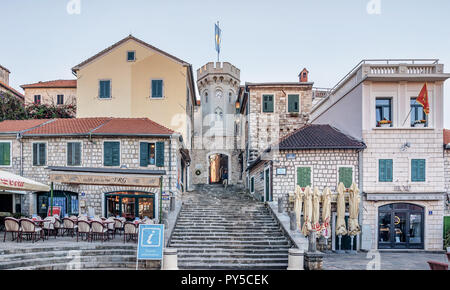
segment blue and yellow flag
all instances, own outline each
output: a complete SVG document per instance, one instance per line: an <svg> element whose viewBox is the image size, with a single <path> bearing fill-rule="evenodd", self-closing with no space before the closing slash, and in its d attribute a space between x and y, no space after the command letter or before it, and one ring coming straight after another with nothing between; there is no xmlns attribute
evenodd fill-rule
<svg viewBox="0 0 450 290"><path fill-rule="evenodd" d="M220 29L218 24L219 23L215 24L215 44L216 50L219 54L220 52L221 36L221 29Z"/></svg>

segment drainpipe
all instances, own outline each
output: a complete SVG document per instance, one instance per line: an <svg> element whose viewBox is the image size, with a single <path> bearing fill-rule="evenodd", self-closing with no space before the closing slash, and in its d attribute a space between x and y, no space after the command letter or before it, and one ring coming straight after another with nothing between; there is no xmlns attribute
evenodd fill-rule
<svg viewBox="0 0 450 290"><path fill-rule="evenodd" d="M22 138L20 134L21 133L17 133L16 139L20 144L20 176L23 176L23 145Z"/></svg>
<svg viewBox="0 0 450 290"><path fill-rule="evenodd" d="M363 235L362 228L362 224L363 204L363 151L359 149L358 154L358 186L360 190L361 196L359 207L359 211L358 222L360 224L361 228L361 233L359 237L359 249L357 246L357 250L361 250L362 242L362 233Z"/></svg>

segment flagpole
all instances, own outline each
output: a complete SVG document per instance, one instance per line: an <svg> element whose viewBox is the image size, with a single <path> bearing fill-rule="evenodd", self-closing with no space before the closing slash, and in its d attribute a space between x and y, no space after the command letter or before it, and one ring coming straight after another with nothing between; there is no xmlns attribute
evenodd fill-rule
<svg viewBox="0 0 450 290"><path fill-rule="evenodd" d="M221 39L220 30L219 21L217 21L217 26L219 30L219 40L218 44L219 50L218 48L217 62L220 62L220 37Z"/></svg>
<svg viewBox="0 0 450 290"><path fill-rule="evenodd" d="M411 107L411 108L408 115L407 116L402 125L402 127L403 127L409 117L410 116L413 109L413 107ZM416 97L415 103L413 105L417 104L417 99Z"/></svg>

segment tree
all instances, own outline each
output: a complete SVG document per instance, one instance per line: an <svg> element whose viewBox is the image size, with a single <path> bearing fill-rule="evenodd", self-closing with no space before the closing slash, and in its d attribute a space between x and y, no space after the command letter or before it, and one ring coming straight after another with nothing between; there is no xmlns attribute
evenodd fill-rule
<svg viewBox="0 0 450 290"><path fill-rule="evenodd" d="M19 120L28 119L28 115L24 107L23 101L8 92L0 92L0 121L9 120Z"/></svg>

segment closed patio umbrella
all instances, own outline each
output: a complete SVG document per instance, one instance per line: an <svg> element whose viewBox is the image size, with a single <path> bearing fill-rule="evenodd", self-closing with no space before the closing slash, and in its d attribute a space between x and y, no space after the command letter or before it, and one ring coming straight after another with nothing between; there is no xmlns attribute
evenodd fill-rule
<svg viewBox="0 0 450 290"><path fill-rule="evenodd" d="M345 196L344 192L345 188L344 184L341 182L338 186L337 208L337 212L336 231L336 235L346 235L347 233L345 219L345 206L346 208L345 201Z"/></svg>
<svg viewBox="0 0 450 290"><path fill-rule="evenodd" d="M359 209L360 199L359 189L355 183L353 183L350 189L349 196L349 213L348 230L348 234L351 236L355 236L360 233L360 226L358 222Z"/></svg>
<svg viewBox="0 0 450 290"><path fill-rule="evenodd" d="M322 234L327 240L330 236L330 227L331 207L331 190L327 187L326 187L323 192L322 197Z"/></svg>
<svg viewBox="0 0 450 290"><path fill-rule="evenodd" d="M10 172L0 170L0 190L11 190L34 191L50 191L50 187L46 185L24 177L10 173Z"/></svg>
<svg viewBox="0 0 450 290"><path fill-rule="evenodd" d="M318 187L314 187L312 199L312 205L313 203L312 212L312 228L317 232L317 236L320 236L321 227L320 220L320 208L321 194L319 191Z"/></svg>
<svg viewBox="0 0 450 290"><path fill-rule="evenodd" d="M295 194L294 213L295 211L297 228L299 230L301 230L301 216L303 201L304 194L300 186L298 184L296 187Z"/></svg>
<svg viewBox="0 0 450 290"><path fill-rule="evenodd" d="M308 236L310 231L312 230L311 222L312 216L312 194L311 189L309 186L305 188L304 195L304 223L302 228L302 232L304 236Z"/></svg>

